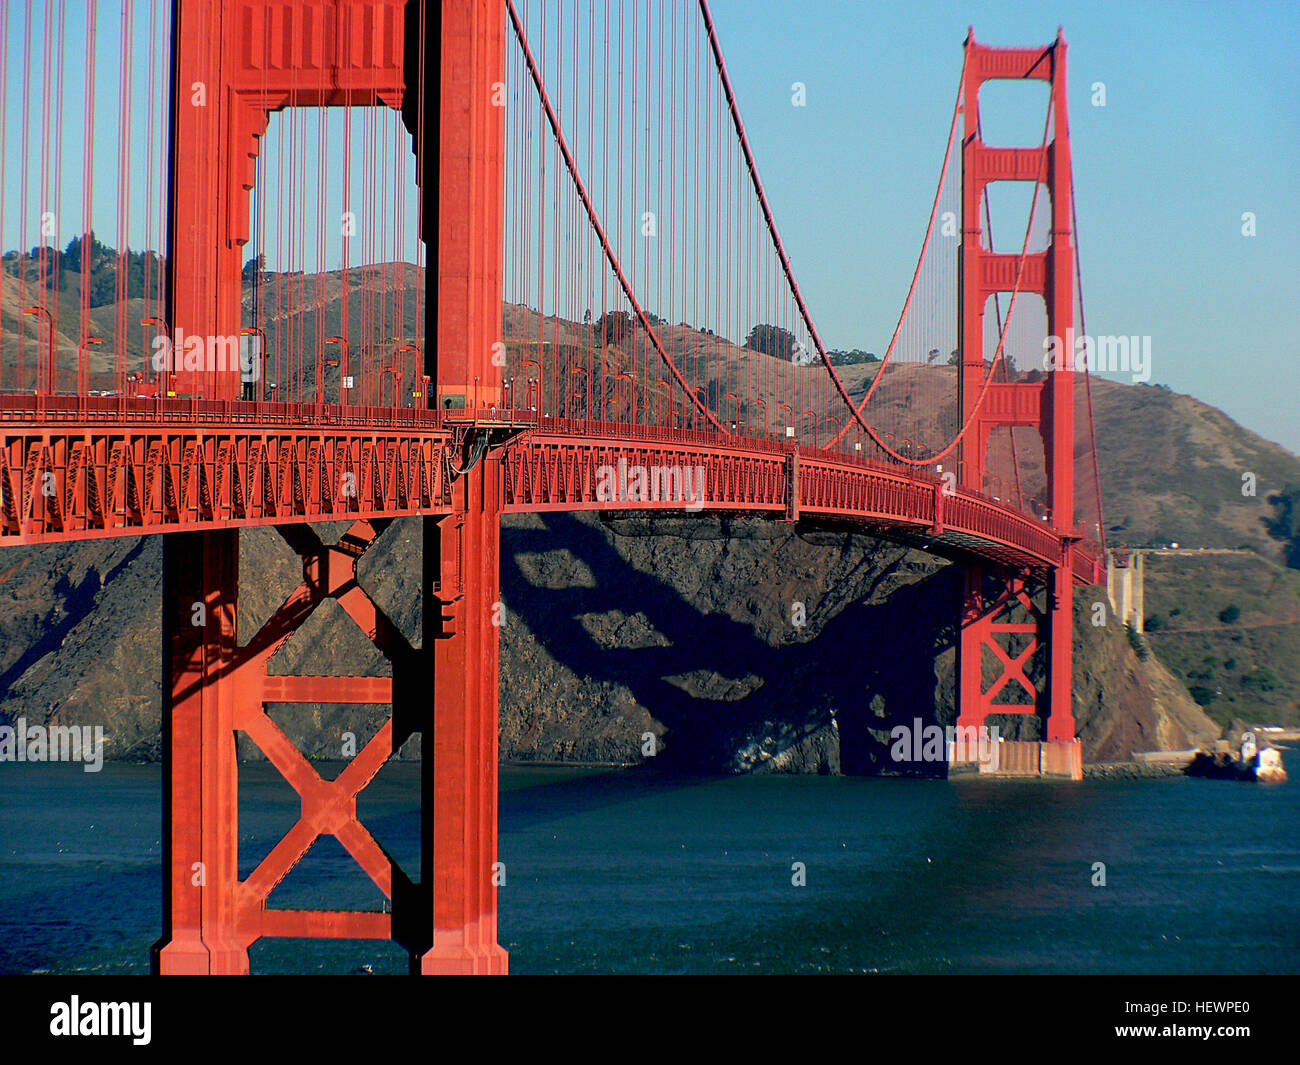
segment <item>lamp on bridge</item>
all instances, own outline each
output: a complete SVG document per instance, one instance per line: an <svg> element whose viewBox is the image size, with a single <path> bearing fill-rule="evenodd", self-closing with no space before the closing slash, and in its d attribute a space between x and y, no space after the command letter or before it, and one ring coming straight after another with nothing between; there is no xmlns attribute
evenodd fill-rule
<svg viewBox="0 0 1300 1065"><path fill-rule="evenodd" d="M704 407L707 409L708 403L706 389L697 386L694 390L695 394L700 400ZM695 407L697 408L692 412L693 424L698 428L699 407Z"/></svg>
<svg viewBox="0 0 1300 1065"><path fill-rule="evenodd" d="M636 414L636 393L635 380L631 374L626 372L621 372L616 375L616 379L626 379L629 384L630 412L631 424L635 426L637 421Z"/></svg>
<svg viewBox="0 0 1300 1065"><path fill-rule="evenodd" d="M669 429L673 428L673 404L672 389L668 382L662 381L656 381L654 387L664 389L667 402L667 415L665 424Z"/></svg>
<svg viewBox="0 0 1300 1065"><path fill-rule="evenodd" d="M255 400L257 396L257 382L265 379L265 361L266 339L263 331L259 326L240 329L240 336L255 336L258 340L258 349L254 356L258 360L259 366L256 374L252 373L253 362L251 358L245 363L250 379L243 382L243 400ZM320 373L319 366L317 370L318 378Z"/></svg>
<svg viewBox="0 0 1300 1065"><path fill-rule="evenodd" d="M585 414L589 419L591 408L591 395L590 376L585 368L579 367L570 367L570 374L582 374L586 385L586 401ZM568 399L575 399L578 393L569 393ZM568 406L566 401L566 416L571 416Z"/></svg>
<svg viewBox="0 0 1300 1065"><path fill-rule="evenodd" d="M537 388L537 393L536 397L533 396L534 384L540 385L539 377L540 371L539 365L537 361L532 359L525 359L522 365L525 369L529 366L532 366L535 372L534 377L527 379L526 400L533 410L537 410L540 406L540 387Z"/></svg>
<svg viewBox="0 0 1300 1065"><path fill-rule="evenodd" d="M98 336L85 335L79 347L78 378L77 391L79 395L85 395L88 388L88 354L86 350L86 345L99 345L103 343L103 338Z"/></svg>
<svg viewBox="0 0 1300 1065"><path fill-rule="evenodd" d="M838 431L839 425L839 420L836 416L828 414L825 419L826 422L834 423ZM833 446L834 442L834 438L833 437L831 444L827 446Z"/></svg>
<svg viewBox="0 0 1300 1065"><path fill-rule="evenodd" d="M418 368L421 364L421 353L419 348L410 344L403 344L395 350L395 355L400 352L407 351L414 353L416 357L417 373ZM395 388L394 399L394 406L398 405L396 390ZM398 378L398 386L403 375L399 373ZM413 393L413 397L421 394L419 393ZM427 381L427 377L422 378Z"/></svg>
<svg viewBox="0 0 1300 1065"><path fill-rule="evenodd" d="M612 369L606 358L606 353L609 349L607 344L603 343L599 351L601 369L600 386L601 410L601 421L606 421L605 410L606 395L605 390L605 383L616 376L617 371Z"/></svg>
<svg viewBox="0 0 1300 1065"><path fill-rule="evenodd" d="M159 397L171 397L176 395L172 387L172 360L168 359L164 365L164 369L159 372ZM155 316L140 319L140 324L157 328L163 330L164 337L170 337L171 329L165 321Z"/></svg>
<svg viewBox="0 0 1300 1065"><path fill-rule="evenodd" d="M325 338L325 344L338 344L342 353L339 362L340 368L339 405L346 405L347 392L353 388L354 380L346 371L351 368L350 348L347 340L343 336L336 335Z"/></svg>
<svg viewBox="0 0 1300 1065"><path fill-rule="evenodd" d="M782 410L786 411L789 419L793 422L793 411L791 405L782 403L778 407L778 411ZM790 438L796 437L794 425L787 422L785 429L785 437Z"/></svg>
<svg viewBox="0 0 1300 1065"><path fill-rule="evenodd" d="M740 400L734 393L726 392L723 398L729 398L733 400L735 404L735 416L732 423L732 432L738 432L740 416Z"/></svg>
<svg viewBox="0 0 1300 1065"><path fill-rule="evenodd" d="M384 369L381 375L381 394L379 399L382 406L382 389L383 383L389 374L392 374L394 378L392 393L392 406L395 410L399 405L399 395L403 374L400 368L393 367L389 367Z"/></svg>
<svg viewBox="0 0 1300 1065"><path fill-rule="evenodd" d="M37 373L36 390L38 394L50 394L54 393L55 377L54 334L51 312L45 306L35 305L23 309L22 314L35 316L43 315L47 324L48 331L46 385L42 390L39 369Z"/></svg>

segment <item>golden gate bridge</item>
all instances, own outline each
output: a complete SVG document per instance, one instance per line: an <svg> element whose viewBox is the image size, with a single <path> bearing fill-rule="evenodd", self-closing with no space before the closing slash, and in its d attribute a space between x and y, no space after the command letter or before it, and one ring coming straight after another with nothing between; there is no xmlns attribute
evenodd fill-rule
<svg viewBox="0 0 1300 1065"><path fill-rule="evenodd" d="M1088 377L1070 358L1033 370L1048 337L1084 334L1066 99L1066 43L995 49L968 35L930 215L887 349L876 361L845 362L825 347L785 249L707 2L620 0L182 0L121 3L116 20L59 0L40 0L0 14L0 197L7 254L0 272L0 546L164 534L165 932L154 954L158 972L248 972L248 947L265 935L396 939L410 953L412 972L505 972L506 956L496 939L497 629L501 513L552 510L725 512L857 528L955 560L967 573L958 616L958 727L1010 712L1039 719L1043 740L1013 745L1035 772L1078 778L1083 768L1071 705L1072 588L1099 580L1103 527ZM355 798L410 735L424 734L421 875L412 881L358 820ZM269 703L388 703L393 716L334 780L324 780L265 711ZM270 894L322 834L334 835L393 904L382 912L284 910L267 905ZM237 731L260 747L302 800L298 821L244 879L239 877ZM421 519L423 641L410 642L356 581L361 555L396 518ZM339 605L389 661L388 675L281 675L274 655L327 599ZM302 582L254 634L238 624L240 528L272 525L302 561ZM1049 91L1040 144L1012 149L983 143L979 88L998 79L1042 81ZM1031 182L1032 203L1010 251L994 250L989 185ZM633 468L663 474L611 487L606 471ZM338 542L327 544L312 523L347 521ZM91 236L111 221L115 249Z"/></svg>

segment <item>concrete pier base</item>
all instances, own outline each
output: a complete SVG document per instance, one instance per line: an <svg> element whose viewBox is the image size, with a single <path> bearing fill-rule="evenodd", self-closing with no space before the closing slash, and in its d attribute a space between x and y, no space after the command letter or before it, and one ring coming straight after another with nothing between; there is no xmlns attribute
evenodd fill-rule
<svg viewBox="0 0 1300 1065"><path fill-rule="evenodd" d="M973 776L1003 778L1026 778L1039 777L1076 780L1083 779L1082 747L1078 740L1068 741L1001 741L990 747L984 760L980 760L976 751L963 752L950 748L948 775L955 778Z"/></svg>

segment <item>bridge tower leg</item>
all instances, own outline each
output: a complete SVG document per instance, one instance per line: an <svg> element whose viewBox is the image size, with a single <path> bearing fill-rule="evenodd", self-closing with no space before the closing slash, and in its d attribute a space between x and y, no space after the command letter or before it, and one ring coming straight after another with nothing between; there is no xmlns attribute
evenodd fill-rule
<svg viewBox="0 0 1300 1065"><path fill-rule="evenodd" d="M499 595L500 516L505 484L498 455L479 450L480 418L489 407L503 405L502 368L492 357L502 329L504 178L504 114L492 101L496 87L504 80L505 5L496 0L462 0L440 6L440 113L436 127L427 115L418 147L422 160L438 158L437 215L421 210L421 225L430 247L437 246L437 289L425 302L438 312L426 335L437 338L436 348L426 353L426 370L445 420L463 434L466 472L452 486L452 513L444 519L424 518L425 647L432 647L431 749L425 749L425 796L423 839L423 882L432 886L430 947L412 957L413 973L505 973L508 955L497 943L498 629L494 616Z"/></svg>
<svg viewBox="0 0 1300 1065"><path fill-rule="evenodd" d="M307 524L284 525L277 530L302 561L303 580L258 630L241 643L238 632L239 578L237 530L169 534L164 541L164 633L170 654L164 702L167 777L164 825L167 880L164 937L154 950L154 968L162 974L248 974L248 947L264 936L418 940L417 890L357 818L356 798L410 733L413 679L423 675L409 642L357 584L357 564L388 522L355 521L337 544L327 546ZM393 704L394 713L332 781L323 779L266 711L269 703ZM238 874L238 796L237 731L253 741L297 794L301 812L296 823L243 880ZM268 898L321 835L333 835L393 905L393 911L297 910L270 907ZM392 664L392 677L342 674L312 675L273 673L270 660L325 600L334 600Z"/></svg>
<svg viewBox="0 0 1300 1065"><path fill-rule="evenodd" d="M1060 33L1053 44L1043 49L998 49L976 43L972 32L967 38L963 98L963 232L959 255L959 331L961 351L958 379L958 403L963 422L972 422L958 462L962 487L986 492L986 449L993 428L1031 425L1043 440L1052 526L1064 538L1061 559L1026 582L1023 575L971 570L961 606L957 688L960 725L982 725L989 714L1009 712L1005 707L995 708L991 700L1011 682L1029 689L1046 724L1043 763L1068 767L1068 776L1082 775L1072 709L1072 597L1073 543L1078 540L1074 511L1074 268L1070 156L1066 94L1066 44ZM1060 342L1048 350L1055 356L1044 381L1036 383L987 381L993 371L984 348L984 310L993 293L1015 291L1018 277L1020 294L1036 294L1044 300L1049 336ZM999 148L987 146L980 137L979 90L983 82L1000 79L1035 79L1049 82L1052 129L1046 156L1037 148ZM1027 254L1022 268L1019 254L994 253L982 238L981 211L985 186L1003 180L1044 183L1050 198L1051 242L1046 252ZM998 640L1017 630L994 618L1017 602L1029 607L1034 618L1035 643L1047 646L1046 690L1037 693L1023 671L1029 655L1008 655ZM1000 672L992 687L984 686L984 648L992 649ZM1027 603L1035 578L1046 598L1045 608ZM991 597L986 587L991 579L1000 587Z"/></svg>
<svg viewBox="0 0 1300 1065"><path fill-rule="evenodd" d="M236 644L238 569L238 533L234 530L169 534L163 542L163 637L167 667L163 693L163 738L167 772L164 798L165 936L155 948L153 963L157 972L180 974L248 974L248 954L236 933L238 852L237 825L238 785L235 752L235 681L231 671Z"/></svg>
<svg viewBox="0 0 1300 1065"><path fill-rule="evenodd" d="M238 532L173 533L165 539L166 928L153 958L161 973L248 973L248 946L263 936L395 938L408 949L412 972L505 972L508 958L496 941L497 760L499 544L503 481L499 459L479 448L479 413L502 400L501 369L491 358L501 329L504 118L491 99L504 74L504 7L496 0L358 0L324 9L312 1L269 6L247 0L178 0L175 6L168 327L193 337L238 333L241 247L248 239L248 201L259 145L270 112L287 106L382 105L404 110L420 160L437 159L437 212L421 212L422 236L438 252L436 345L425 356L441 409L461 444L449 515L423 518L424 641L414 649L356 583L356 564L385 524L357 521L337 545L324 545L307 525L280 525L279 532L303 560L303 582L249 643L238 645ZM423 732L422 882L413 885L356 819L356 796L413 731ZM265 712L267 702L392 703L393 716L334 781L323 781ZM392 663L392 677L272 676L266 667L275 652L325 599L335 599ZM237 730L253 739L299 794L303 816L244 881L239 879ZM279 910L266 905L270 894L321 834L334 835L394 905L389 912ZM171 389L225 399L239 398L239 374L204 371L175 374ZM441 115L426 117L420 38L439 50ZM324 465L313 452L306 463L313 474Z"/></svg>

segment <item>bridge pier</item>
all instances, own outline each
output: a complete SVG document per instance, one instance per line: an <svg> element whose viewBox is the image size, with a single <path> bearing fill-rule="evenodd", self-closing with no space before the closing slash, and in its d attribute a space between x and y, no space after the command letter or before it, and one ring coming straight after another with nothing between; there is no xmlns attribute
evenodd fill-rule
<svg viewBox="0 0 1300 1065"><path fill-rule="evenodd" d="M166 974L248 974L250 960L236 933L238 851L237 826L238 788L234 727L235 682L232 670L236 639L238 572L238 532L231 530L172 534L163 538L163 635L167 667L163 690L163 734L166 764L164 800L164 938L154 947L154 971Z"/></svg>
<svg viewBox="0 0 1300 1065"><path fill-rule="evenodd" d="M412 972L504 973L507 954L496 944L497 642L492 609L498 598L499 531L502 479L499 461L486 460L456 482L452 514L423 519L424 641L415 649L357 584L357 564L388 522L356 521L336 545L325 545L306 524L277 529L303 561L303 580L259 630L241 645L238 632L239 548L237 530L173 534L164 541L164 630L168 650L164 710L166 756L165 833L165 932L154 950L154 970L163 974L248 974L250 946L263 936L394 939L407 948ZM414 731L423 733L421 879L413 884L357 817L356 798ZM393 713L334 780L324 780L265 710L270 703L392 703ZM326 599L338 604L392 664L392 676L288 675L271 672L275 654ZM237 731L252 740L298 794L300 819L244 879L239 878ZM269 905L270 895L322 835L333 835L393 905L391 911L281 909Z"/></svg>
<svg viewBox="0 0 1300 1065"><path fill-rule="evenodd" d="M333 781L324 781L266 710L271 703L387 703L393 699L394 681L388 677L356 675L286 675L271 671L275 655L325 600L334 600L392 663L395 677L410 673L411 646L356 583L357 563L388 522L357 521L335 545L325 545L307 524L276 527L303 562L303 579L265 623L242 644L239 638L239 543L237 530L172 534L164 540L165 736L165 929L154 951L154 970L161 974L248 974L248 947L264 936L302 937L389 938L393 918L388 912L295 910L270 907L269 896L322 835L333 835L388 898L408 904L414 893L401 868L379 846L356 816L356 798L410 731L395 737L393 720L386 722ZM299 796L299 820L244 879L239 878L237 731L253 741Z"/></svg>
<svg viewBox="0 0 1300 1065"><path fill-rule="evenodd" d="M196 336L236 334L240 328L239 277L257 156L270 113L286 107L386 106L402 110L413 138L422 188L420 234L437 256L436 292L431 272L424 366L464 454L447 464L450 512L422 518L424 641L415 649L357 584L357 562L388 522L357 521L336 545L325 545L305 523L276 527L303 562L303 583L242 647L238 641L238 533L233 530L180 534L165 539L166 927L153 959L160 973L248 973L248 947L263 936L394 938L407 948L412 972L505 972L506 955L496 942L497 746L497 608L503 475L499 458L485 454L477 414L502 403L502 370L492 358L501 334L504 117L491 100L505 73L505 7L492 0L464 0L437 6L412 0L365 0L316 13L311 4L290 3L272 13L255 3L184 0L175 7L168 326ZM420 884L413 884L357 820L356 797L410 733L424 737ZM271 703L391 703L393 715L334 781L324 781L265 711ZM325 599L336 600L392 664L392 677L271 675L270 659ZM334 835L393 904L392 912L278 910L267 905L270 894L322 834ZM300 796L302 817L244 881L239 879L237 730L253 740ZM186 370L168 378L173 392L237 399L238 375ZM309 442L306 478L328 480L344 471ZM440 80L436 116L425 83L425 56ZM347 516L349 494L331 501L321 520ZM309 61L285 60L284 41Z"/></svg>
<svg viewBox="0 0 1300 1065"><path fill-rule="evenodd" d="M508 955L497 943L497 887L503 867L497 865L499 560L503 473L499 459L488 457L453 485L454 512L444 519L424 518L424 655L432 685L432 699L423 702L425 747L423 751L422 882L431 886L431 897L424 899L430 923L426 944L411 954L412 974L505 974Z"/></svg>
<svg viewBox="0 0 1300 1065"><path fill-rule="evenodd" d="M1041 741L1007 741L999 745L1005 751L993 765L979 765L979 771L1002 775L1038 775L1082 779L1082 756L1072 710L1072 578L1068 568L1055 566L1047 578L1025 572L989 571L974 565L967 570L960 615L956 669L958 729L983 731L990 716L1014 714L1038 715L1044 724ZM978 759L969 744L965 752L955 751L949 769L973 768ZM1031 668L1041 648L1046 650L1046 678L1041 690ZM986 686L986 662L993 662L990 681ZM1046 600L1041 607L1035 598Z"/></svg>

